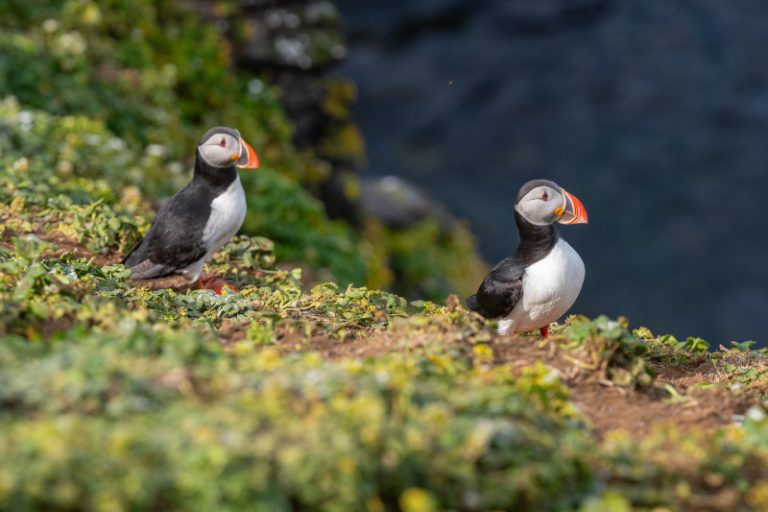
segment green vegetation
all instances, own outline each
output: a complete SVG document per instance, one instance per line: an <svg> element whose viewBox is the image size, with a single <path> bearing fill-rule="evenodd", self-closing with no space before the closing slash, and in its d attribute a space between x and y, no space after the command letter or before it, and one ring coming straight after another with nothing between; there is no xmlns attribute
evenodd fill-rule
<svg viewBox="0 0 768 512"><path fill-rule="evenodd" d="M752 409L744 425L684 433L668 426L640 440L616 433L602 442L593 436L557 369L533 360L503 361L504 343L494 339L490 325L456 305L416 304L420 312L410 312L404 300L389 293L327 284L304 290L298 270L274 270L271 241L241 236L221 253L210 269L242 286L241 292L217 296L208 291L149 290L132 286L122 265L100 266L75 254L69 241L60 246L45 228L54 210L65 219L84 207L56 202L45 210L35 203L32 189L29 201L10 201L1 216L13 220L0 249L0 408L0 507L13 510L132 509L230 509L415 510L456 509L581 510L647 510L660 506L699 511L702 504L721 503L710 510L758 510L767 504L764 481L768 452L764 439L768 423L762 410ZM681 343L601 317L593 321L574 317L548 341L580 372L578 380L612 380L615 386L657 387L646 370L648 364L702 359L734 365L730 380L705 385L760 397L766 354L735 349L710 354ZM118 248L129 229L101 229L118 218L123 226L133 225L122 204L99 198L78 229L85 243L99 235L105 247ZM358 344L378 357L345 356L329 359L311 349L319 342L342 348ZM537 340L517 340L534 347Z"/></svg>
<svg viewBox="0 0 768 512"><path fill-rule="evenodd" d="M292 125L282 109L280 89L270 86L268 75L256 76L233 70L232 43L211 23L203 23L174 0L118 0L107 2L64 0L50 2L6 0L0 11L0 154L4 165L29 166L32 176L41 177L40 169L51 167L56 171L45 176L61 183L63 195L76 195L81 187L93 192L88 180L102 178L100 194L118 196L128 193L138 202L157 204L188 181L195 144L211 125L235 126L261 155L262 170L242 174L249 206L244 232L273 239L278 259L307 265L317 272L318 281L333 279L343 284L374 285L441 299L452 289L470 290L482 266L469 231L458 225L447 237L461 242L444 241L418 228L357 233L347 223L329 220L322 204L306 192L328 176L328 160L364 161L364 150L356 127L344 123L320 145L318 155L294 148ZM325 110L332 119L341 118L356 93L345 83L328 80ZM237 21L237 2L215 1L215 11ZM415 273L409 269L422 251L430 252L430 264ZM347 188L353 197L358 184L351 174ZM393 267L403 266L400 279L395 283ZM456 263L472 272L456 272Z"/></svg>
<svg viewBox="0 0 768 512"><path fill-rule="evenodd" d="M4 463L14 462L0 470L0 502L11 510L84 508L286 510L294 506L336 510L392 507L418 488L426 498L457 508L468 502L481 509L518 505L533 509L574 503L591 481L581 458L590 438L556 413L557 400L552 404L532 399L521 391L529 384L524 380L514 382L505 369L476 370L445 355L413 358L395 355L367 361L325 362L315 355L280 357L277 352L240 349L235 357L199 336L142 327L134 320L123 320L115 334L86 336L75 330L49 347L8 340L0 351L2 362L0 402L9 413L2 422ZM520 481L516 489L507 488L508 481Z"/></svg>
<svg viewBox="0 0 768 512"><path fill-rule="evenodd" d="M297 271L273 271L269 240L240 237L219 256L212 269L242 285L242 292L217 296L209 291L148 290L132 286L122 265L100 266L67 252L52 258L61 248L30 234L7 236L0 252L0 408L0 507L10 510L139 509L360 510L514 509L519 510L650 510L661 505L676 510L758 510L768 504L765 483L768 454L765 413L753 407L743 425L687 433L668 426L638 440L621 433L595 439L556 368L531 360L503 362L504 342L493 338L490 325L456 305L417 304L420 312L409 312L403 299L388 293L326 284L304 291ZM616 386L630 386L625 373L659 358L704 358L713 362L750 356L754 372L763 367L766 353L734 350L710 354L688 351L644 330L631 334L625 323L573 318L548 341L582 374L578 380L613 378ZM329 359L312 350L316 343L367 348L377 357L345 356ZM23 209L15 214L44 238L39 223L50 214ZM761 390L742 385L743 373L733 373L734 382L711 382L706 385L755 394ZM647 373L633 373L637 385L656 386ZM535 338L513 342L536 346ZM117 232L106 246L117 247Z"/></svg>
<svg viewBox="0 0 768 512"><path fill-rule="evenodd" d="M713 351L704 339L657 336L622 319L572 317L551 329L551 338L495 336L493 324L463 309L454 295L443 306L429 301L411 302L380 287L393 284L394 264L409 287L428 297L453 291L452 284L468 277L449 273L475 263L460 256L472 248L472 239L462 230L446 235L428 220L406 232L392 232L371 218L363 221L363 235L327 218L321 205L301 188L323 171L314 156L296 152L278 94L269 87L249 97L246 77L231 73L221 36L169 2L60 0L45 2L6 0L0 13L0 323L0 510L297 510L429 512L438 510L605 511L743 511L768 509L768 353L744 341ZM187 179L186 159L202 127L229 123L252 135L267 166L247 178L250 206L246 232L227 245L206 270L235 283L241 291L219 295L207 290L137 286L119 260L147 228L158 198L170 194ZM350 91L340 90L328 110L343 108Z"/></svg>

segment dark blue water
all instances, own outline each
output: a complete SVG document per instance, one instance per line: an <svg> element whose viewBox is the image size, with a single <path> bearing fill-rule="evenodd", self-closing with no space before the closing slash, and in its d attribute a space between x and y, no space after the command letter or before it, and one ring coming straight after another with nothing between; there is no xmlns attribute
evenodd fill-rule
<svg viewBox="0 0 768 512"><path fill-rule="evenodd" d="M395 0L363 2L340 0L350 44L350 56L336 73L356 79L360 89L358 116L368 144L371 175L397 174L423 187L456 214L469 220L488 261L497 261L510 253L518 242L512 216L515 192L528 178L551 178L583 200L591 217L589 226L563 226L559 231L580 252L587 266L587 281L574 311L628 316L633 325L646 325L654 331L705 337L713 344L752 339L768 344L768 125L767 2L704 0Z"/></svg>

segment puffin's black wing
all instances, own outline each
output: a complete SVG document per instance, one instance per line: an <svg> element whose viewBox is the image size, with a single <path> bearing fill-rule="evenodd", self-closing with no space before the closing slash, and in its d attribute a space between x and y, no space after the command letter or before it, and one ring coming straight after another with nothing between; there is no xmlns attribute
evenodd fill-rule
<svg viewBox="0 0 768 512"><path fill-rule="evenodd" d="M508 315L514 308L521 298L523 293L523 285L522 280L525 268L509 260L504 260L493 269L486 277L475 295L468 297L466 301L468 308L478 312L487 318L499 318Z"/></svg>
<svg viewBox="0 0 768 512"><path fill-rule="evenodd" d="M203 240L203 231L210 214L210 203L201 208L199 202L190 200L188 187L181 191L159 210L149 230L143 239L124 259L123 263L133 270L131 277L138 279L147 279L166 276L183 269L204 257L207 251L207 246Z"/></svg>

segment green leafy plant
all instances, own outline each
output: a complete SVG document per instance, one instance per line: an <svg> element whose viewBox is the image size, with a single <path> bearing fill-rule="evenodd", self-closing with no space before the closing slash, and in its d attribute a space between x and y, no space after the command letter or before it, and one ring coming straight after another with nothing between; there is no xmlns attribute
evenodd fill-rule
<svg viewBox="0 0 768 512"><path fill-rule="evenodd" d="M571 320L564 334L570 342L565 346L575 357L574 361L584 369L595 373L619 386L629 387L650 385L653 373L648 367L644 358L648 351L646 344L629 331L626 319L612 320L605 316L600 316L593 320L583 317L577 317Z"/></svg>

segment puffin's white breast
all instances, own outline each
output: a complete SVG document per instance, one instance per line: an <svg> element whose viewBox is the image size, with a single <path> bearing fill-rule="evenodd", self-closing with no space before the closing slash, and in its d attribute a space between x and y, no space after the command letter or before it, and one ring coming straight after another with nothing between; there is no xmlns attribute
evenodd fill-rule
<svg viewBox="0 0 768 512"><path fill-rule="evenodd" d="M212 201L211 208L211 213L203 232L203 241L209 247L208 252L209 256L228 242L241 227L246 213L246 201L244 192L238 175L232 184L221 194Z"/></svg>
<svg viewBox="0 0 768 512"><path fill-rule="evenodd" d="M549 253L542 259L526 268L523 278L523 290L522 297L509 316L500 322L500 331L526 332L544 327L555 321L567 312L576 300L582 287L585 275L584 263L576 251L564 239L559 239Z"/></svg>

